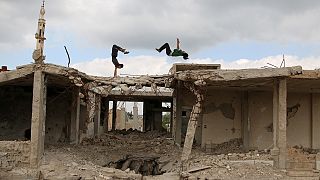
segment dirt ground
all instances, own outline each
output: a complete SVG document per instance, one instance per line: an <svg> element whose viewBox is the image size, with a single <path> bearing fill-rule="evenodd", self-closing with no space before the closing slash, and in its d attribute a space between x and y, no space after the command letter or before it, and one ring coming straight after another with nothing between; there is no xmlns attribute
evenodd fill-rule
<svg viewBox="0 0 320 180"><path fill-rule="evenodd" d="M21 179L32 178L36 172L38 177L45 179L179 179L179 175L181 171L180 157L182 149L176 146L168 134L160 132L149 132L143 133L135 131L117 131L104 134L99 138L89 139L84 140L81 144L77 145L62 144L56 145L50 145L45 147L45 153L43 162L39 170L33 170L26 168L16 168L10 171L0 173L0 179L5 176L9 179ZM241 145L236 143L237 148L233 147L234 152L230 151L224 154L216 153L229 148L231 143L225 143L220 145L216 145L214 151L206 152L197 147L193 148L189 163L189 170L196 168L207 167L208 169L188 173L189 179L295 179L286 175L286 171L273 170L272 163L270 154L267 150L263 151L252 151L245 153L240 151ZM143 157L158 157L157 162L163 174L155 176L143 176L135 172L129 168L122 170L111 167L111 164L129 155ZM300 150L289 150L289 154L298 157ZM319 179L319 177L312 177L311 179ZM305 159L309 154L304 154ZM303 180L308 178L299 178Z"/></svg>

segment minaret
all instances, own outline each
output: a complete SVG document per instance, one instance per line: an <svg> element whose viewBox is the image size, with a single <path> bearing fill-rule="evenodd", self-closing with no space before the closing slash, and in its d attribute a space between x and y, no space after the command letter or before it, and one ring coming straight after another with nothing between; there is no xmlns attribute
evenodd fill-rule
<svg viewBox="0 0 320 180"><path fill-rule="evenodd" d="M43 53L44 47L44 40L46 40L45 36L44 38L45 26L45 22L46 20L44 18L45 11L44 6L44 0L43 1L42 6L41 6L39 18L38 23L38 27L37 31L35 35L36 41L36 48L33 53L33 59L34 59L36 63L43 63L45 57Z"/></svg>
<svg viewBox="0 0 320 180"><path fill-rule="evenodd" d="M136 121L138 120L138 109L137 102L134 102L133 111L133 120Z"/></svg>

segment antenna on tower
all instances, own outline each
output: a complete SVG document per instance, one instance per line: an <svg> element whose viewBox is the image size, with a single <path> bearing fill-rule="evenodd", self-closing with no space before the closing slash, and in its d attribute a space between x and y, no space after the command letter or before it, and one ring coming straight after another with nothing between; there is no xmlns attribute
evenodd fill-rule
<svg viewBox="0 0 320 180"><path fill-rule="evenodd" d="M43 0L42 7L44 7L45 1L46 0Z"/></svg>

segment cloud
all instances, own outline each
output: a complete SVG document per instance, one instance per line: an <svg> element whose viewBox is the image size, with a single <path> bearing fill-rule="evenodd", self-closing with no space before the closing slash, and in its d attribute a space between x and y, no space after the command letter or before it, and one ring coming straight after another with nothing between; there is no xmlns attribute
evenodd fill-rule
<svg viewBox="0 0 320 180"><path fill-rule="evenodd" d="M274 0L264 1L239 0L222 1L203 0L199 1L189 0L179 0L175 1L167 0L160 1L144 0L126 1L128 0L107 1L95 0L88 1L82 0L57 0L46 2L46 8L47 28L50 38L64 37L61 41L66 41L67 37L60 34L71 34L75 36L74 41L85 46L98 47L110 46L114 43L122 44L131 49L147 49L155 47L164 42L174 43L175 37L181 37L183 47L193 52L224 42L236 40L247 40L277 42L295 42L299 43L318 42L320 38L320 1L316 0L301 1L297 0L278 1ZM0 5L0 47L9 49L16 48L33 47L38 15L41 1L9 0L1 0Z"/></svg>
<svg viewBox="0 0 320 180"><path fill-rule="evenodd" d="M281 54L276 56L271 56L255 60L253 59L242 59L230 62L222 60L216 60L208 58L202 59L191 59L187 61L182 60L179 58L155 57L156 56L140 56L130 57L119 59L120 63L124 63L124 68L119 71L118 74L124 74L121 76L130 75L143 75L147 74L151 75L168 74L170 69L174 63L183 63L206 64L210 63L215 64L221 64L221 69L240 69L257 68L261 68L265 66L272 67L266 63L272 64L275 66L280 67L283 57ZM113 76L114 66L112 63L110 58L105 59L95 59L91 61L83 62L71 65L75 68L81 71L91 75L106 76ZM320 57L314 57L300 58L296 56L285 56L285 63L286 67L293 66L302 66L306 70L310 70L320 68Z"/></svg>

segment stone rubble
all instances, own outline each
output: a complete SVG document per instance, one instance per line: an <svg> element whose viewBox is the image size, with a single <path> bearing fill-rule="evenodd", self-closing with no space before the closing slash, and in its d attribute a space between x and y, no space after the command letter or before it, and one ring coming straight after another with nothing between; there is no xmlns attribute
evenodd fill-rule
<svg viewBox="0 0 320 180"><path fill-rule="evenodd" d="M181 171L181 164L180 160L181 156L182 148L176 146L170 137L166 132L151 131L145 133L133 130L127 131L121 131L117 130L103 135L99 138L85 139L80 145L69 145L65 144L51 145L46 145L44 159L42 164L37 171L26 168L16 168L12 170L5 171L3 175L0 170L0 180L6 173L7 177L14 177L11 179L18 179L18 177L35 177L35 174L39 175L40 170L44 179L99 179L97 180L113 179L179 179ZM230 140L230 142L220 144L215 146L218 150L208 153L199 147L195 147L192 151L188 164L189 169L211 166L210 168L191 173L184 173L184 176L189 179L292 179L287 176L285 171L274 170L272 166L271 154L267 150L261 151L251 151L245 152L241 151L241 142L239 146L238 140ZM139 156L155 156L159 157L159 168L166 173L156 176L143 176L128 168L123 171L122 170L108 167L109 163L118 160L128 155ZM222 151L223 149L227 150L221 154L217 154L218 151ZM227 145L231 145L229 151ZM236 145L233 148L232 144Z"/></svg>

